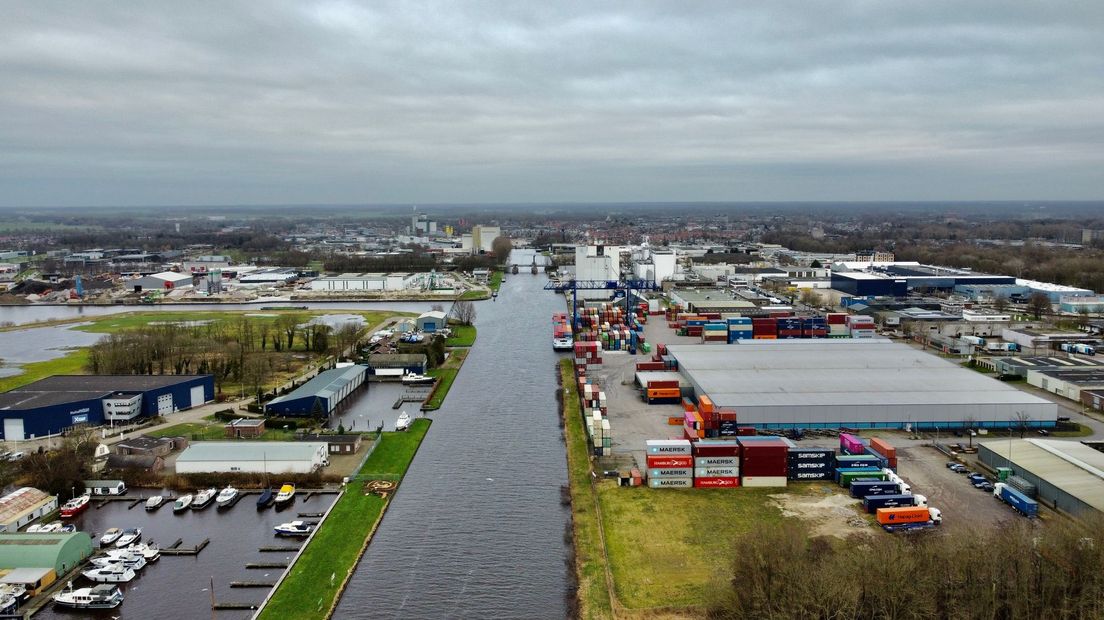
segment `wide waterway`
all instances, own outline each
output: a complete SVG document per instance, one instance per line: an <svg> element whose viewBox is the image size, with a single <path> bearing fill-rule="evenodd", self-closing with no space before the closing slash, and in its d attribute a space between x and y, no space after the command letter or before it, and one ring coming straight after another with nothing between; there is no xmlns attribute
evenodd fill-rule
<svg viewBox="0 0 1104 620"><path fill-rule="evenodd" d="M433 414L434 423L339 604L336 618L564 618L567 574L564 535L569 512L560 503L560 486L566 484L566 464L557 406L556 355L551 348L551 314L563 307L557 296L542 290L545 275L508 275L497 301L478 304L478 339L441 409Z"/></svg>

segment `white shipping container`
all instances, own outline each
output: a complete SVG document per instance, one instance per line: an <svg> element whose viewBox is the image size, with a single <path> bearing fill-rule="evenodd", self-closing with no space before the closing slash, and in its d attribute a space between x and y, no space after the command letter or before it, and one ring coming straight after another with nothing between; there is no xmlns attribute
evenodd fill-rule
<svg viewBox="0 0 1104 620"><path fill-rule="evenodd" d="M787 476L756 476L748 477L744 476L741 480L742 487L783 487L787 486Z"/></svg>
<svg viewBox="0 0 1104 620"><path fill-rule="evenodd" d="M691 441L684 440L647 440L646 445L647 453L651 455L688 455L692 454L692 450Z"/></svg>
<svg viewBox="0 0 1104 620"><path fill-rule="evenodd" d="M696 468L707 467L739 467L739 457L734 456L730 457L708 456L699 456L694 459Z"/></svg>
<svg viewBox="0 0 1104 620"><path fill-rule="evenodd" d="M694 468L653 468L647 470L647 477L652 478L666 477L679 478L683 477L692 478L694 474Z"/></svg>
<svg viewBox="0 0 1104 620"><path fill-rule="evenodd" d="M694 471L695 477L701 477L705 478L714 477L739 477L739 467L697 467Z"/></svg>
<svg viewBox="0 0 1104 620"><path fill-rule="evenodd" d="M693 479L688 477L686 478L665 478L649 478L648 483L649 487L654 488L693 488Z"/></svg>

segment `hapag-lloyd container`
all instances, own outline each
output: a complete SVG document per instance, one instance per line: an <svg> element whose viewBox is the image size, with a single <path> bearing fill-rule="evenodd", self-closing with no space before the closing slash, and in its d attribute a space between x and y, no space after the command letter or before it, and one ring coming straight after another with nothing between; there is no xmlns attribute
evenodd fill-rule
<svg viewBox="0 0 1104 620"><path fill-rule="evenodd" d="M740 486L740 479L737 477L696 477L694 480L694 488L736 488Z"/></svg>
<svg viewBox="0 0 1104 620"><path fill-rule="evenodd" d="M736 456L697 456L693 458L695 468L708 467L739 467L739 458Z"/></svg>
<svg viewBox="0 0 1104 620"><path fill-rule="evenodd" d="M739 467L698 467L694 469L694 478L734 477L738 477L740 473Z"/></svg>
<svg viewBox="0 0 1104 620"><path fill-rule="evenodd" d="M692 447L690 441L683 439L675 439L673 440L646 440L646 446L648 455L692 455Z"/></svg>
<svg viewBox="0 0 1104 620"><path fill-rule="evenodd" d="M662 477L673 478L685 477L688 478L693 477L694 469L692 468L656 468L654 469L648 469L648 474L649 479Z"/></svg>
<svg viewBox="0 0 1104 620"><path fill-rule="evenodd" d="M690 468L696 465L694 457L685 455L659 456L648 455L646 459L647 468L652 469L677 468Z"/></svg>
<svg viewBox="0 0 1104 620"><path fill-rule="evenodd" d="M686 477L682 478L671 478L663 477L661 478L648 478L648 486L651 488L672 488L676 489L689 488L693 488L694 484L693 478Z"/></svg>
<svg viewBox="0 0 1104 620"><path fill-rule="evenodd" d="M743 476L740 483L745 487L785 487L787 484L787 478L784 476Z"/></svg>

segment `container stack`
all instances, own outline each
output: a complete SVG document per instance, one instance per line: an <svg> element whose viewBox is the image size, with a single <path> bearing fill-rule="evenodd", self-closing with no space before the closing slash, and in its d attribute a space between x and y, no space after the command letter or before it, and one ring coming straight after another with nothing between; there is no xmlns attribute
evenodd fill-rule
<svg viewBox="0 0 1104 620"><path fill-rule="evenodd" d="M788 448L788 471L787 476L789 480L832 480L834 471L836 467L836 453L831 449L812 448L808 449L798 448Z"/></svg>
<svg viewBox="0 0 1104 620"><path fill-rule="evenodd" d="M681 391L678 379L674 380L648 380L646 387L646 399L649 404L669 404L682 402Z"/></svg>
<svg viewBox="0 0 1104 620"><path fill-rule="evenodd" d="M776 324L778 329L777 333L778 339L793 339L802 337L802 319L797 317L778 318Z"/></svg>
<svg viewBox="0 0 1104 620"><path fill-rule="evenodd" d="M583 401L583 409L599 409L603 416L608 414L606 395L598 385L588 383L583 385L580 394Z"/></svg>
<svg viewBox="0 0 1104 620"><path fill-rule="evenodd" d="M740 437L738 441L740 446L740 470L742 477L742 485L746 487L785 487L787 483L789 445L780 438L772 437Z"/></svg>
<svg viewBox="0 0 1104 620"><path fill-rule="evenodd" d="M825 317L816 316L810 317L802 317L801 322L802 338L824 338L828 337L828 326Z"/></svg>
<svg viewBox="0 0 1104 620"><path fill-rule="evenodd" d="M753 332L752 319L748 317L731 317L726 320L728 327L728 338L727 342L731 344L738 340L748 339L749 340L753 338Z"/></svg>
<svg viewBox="0 0 1104 620"><path fill-rule="evenodd" d="M601 348L599 343L595 341L574 342L574 356L576 366L584 368L591 365L602 365Z"/></svg>
<svg viewBox="0 0 1104 620"><path fill-rule="evenodd" d="M862 480L873 481L873 480L882 481L888 480L888 475L879 468L873 468L858 467L854 468L837 468L835 472L835 477L840 486L848 489L853 482Z"/></svg>
<svg viewBox="0 0 1104 620"><path fill-rule="evenodd" d="M839 438L841 451L845 454L852 455L861 455L866 453L866 447L857 436L847 433L840 433Z"/></svg>
<svg viewBox="0 0 1104 620"><path fill-rule="evenodd" d="M872 438L870 444L867 449L868 454L884 459L887 468L897 471L897 455L895 447L884 440L879 438Z"/></svg>
<svg viewBox="0 0 1104 620"><path fill-rule="evenodd" d="M825 316L828 331L827 335L831 338L845 338L850 336L847 321L848 314L844 313L830 313Z"/></svg>
<svg viewBox="0 0 1104 620"><path fill-rule="evenodd" d="M648 486L652 488L691 488L695 485L693 479L694 463L691 443L686 440L646 440L648 479Z"/></svg>
<svg viewBox="0 0 1104 620"><path fill-rule="evenodd" d="M753 339L777 339L777 319L773 318L752 318Z"/></svg>
<svg viewBox="0 0 1104 620"><path fill-rule="evenodd" d="M704 324L701 338L703 343L714 342L728 343L728 326L727 322L718 320L719 321L710 321Z"/></svg>
<svg viewBox="0 0 1104 620"><path fill-rule="evenodd" d="M847 318L847 324L850 337L855 338L874 338L876 335L875 325L872 317L865 315L849 315Z"/></svg>
<svg viewBox="0 0 1104 620"><path fill-rule="evenodd" d="M593 409L587 421L587 429L593 448L594 456L610 456L612 453L612 441L611 428L609 419L605 417L599 409Z"/></svg>
<svg viewBox="0 0 1104 620"><path fill-rule="evenodd" d="M740 459L741 447L738 441L734 440L703 439L693 443L694 468L694 488L734 488L740 486Z"/></svg>
<svg viewBox="0 0 1104 620"><path fill-rule="evenodd" d="M553 320L553 337L556 339L560 339L567 338L572 336L572 331L570 327L568 318L566 313L555 313L552 318Z"/></svg>

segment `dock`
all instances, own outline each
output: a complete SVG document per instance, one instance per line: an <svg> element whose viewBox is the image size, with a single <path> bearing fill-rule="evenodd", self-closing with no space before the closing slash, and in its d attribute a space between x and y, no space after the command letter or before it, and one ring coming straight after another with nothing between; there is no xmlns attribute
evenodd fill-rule
<svg viewBox="0 0 1104 620"><path fill-rule="evenodd" d="M181 540L176 541L172 547L160 549L161 555L180 556L191 556L198 555L210 542L208 537L193 547L180 547Z"/></svg>
<svg viewBox="0 0 1104 620"><path fill-rule="evenodd" d="M273 569L278 568L285 569L289 566L289 562L251 562L245 564L245 569Z"/></svg>
<svg viewBox="0 0 1104 620"><path fill-rule="evenodd" d="M294 553L299 551L301 547L285 546L263 546L258 549L258 551L264 553L268 552L275 553Z"/></svg>
<svg viewBox="0 0 1104 620"><path fill-rule="evenodd" d="M300 512L296 515L301 518L316 518L321 517L325 514L321 512Z"/></svg>
<svg viewBox="0 0 1104 620"><path fill-rule="evenodd" d="M217 610L256 610L259 604L255 603L249 603L217 602L212 605L212 609Z"/></svg>
<svg viewBox="0 0 1104 620"><path fill-rule="evenodd" d="M228 584L230 588L271 588L275 586L275 582L247 581L232 581Z"/></svg>
<svg viewBox="0 0 1104 620"><path fill-rule="evenodd" d="M397 409L401 408L404 403L409 402L424 402L432 391L432 386L408 389L401 393L397 400L394 404L392 408Z"/></svg>

